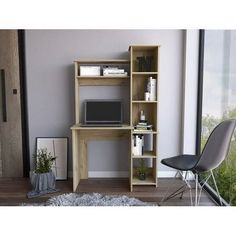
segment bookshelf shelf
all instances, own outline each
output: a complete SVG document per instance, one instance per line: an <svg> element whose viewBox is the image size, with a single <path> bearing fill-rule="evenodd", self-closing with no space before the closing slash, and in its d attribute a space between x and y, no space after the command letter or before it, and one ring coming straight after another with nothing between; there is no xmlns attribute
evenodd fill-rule
<svg viewBox="0 0 236 236"><path fill-rule="evenodd" d="M139 177L134 176L132 181L132 185L152 185L156 186L156 182L154 177L152 177L148 176L145 180L141 180L137 178Z"/></svg>
<svg viewBox="0 0 236 236"><path fill-rule="evenodd" d="M78 59L80 60L76 60L73 62L85 65L92 65L109 64L113 65L116 64L114 65L126 64L130 64L130 61L125 59L84 59L82 60Z"/></svg>
<svg viewBox="0 0 236 236"><path fill-rule="evenodd" d="M156 155L154 151L150 151L148 152L147 150L146 153L145 151L143 155L132 155L133 158L138 158L136 159L145 158L156 158Z"/></svg>
<svg viewBox="0 0 236 236"><path fill-rule="evenodd" d="M78 79L100 79L98 80L105 79L128 79L131 77L127 76L119 76L112 75L110 76L77 76Z"/></svg>
<svg viewBox="0 0 236 236"><path fill-rule="evenodd" d="M158 103L158 101L152 101L138 100L133 100L132 103Z"/></svg>
<svg viewBox="0 0 236 236"><path fill-rule="evenodd" d="M112 86L119 85L124 85L128 86L129 85L130 77L128 76L78 76L76 77L78 81L80 86L104 86L108 85Z"/></svg>
<svg viewBox="0 0 236 236"><path fill-rule="evenodd" d="M132 72L132 75L158 75L158 72Z"/></svg>
<svg viewBox="0 0 236 236"><path fill-rule="evenodd" d="M149 130L134 130L133 128L132 133L133 134L158 134L158 132L157 131Z"/></svg>

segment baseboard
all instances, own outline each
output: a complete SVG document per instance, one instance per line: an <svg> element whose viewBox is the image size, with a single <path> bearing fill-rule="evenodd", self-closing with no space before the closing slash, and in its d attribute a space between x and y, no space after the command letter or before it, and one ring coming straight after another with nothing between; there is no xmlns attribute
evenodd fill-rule
<svg viewBox="0 0 236 236"><path fill-rule="evenodd" d="M91 178L118 178L127 177L129 176L129 172L127 171L89 171L88 175L90 179ZM170 178L175 176L176 172L174 171L158 171L158 178ZM71 171L70 170L68 175L71 179L73 176L73 172Z"/></svg>

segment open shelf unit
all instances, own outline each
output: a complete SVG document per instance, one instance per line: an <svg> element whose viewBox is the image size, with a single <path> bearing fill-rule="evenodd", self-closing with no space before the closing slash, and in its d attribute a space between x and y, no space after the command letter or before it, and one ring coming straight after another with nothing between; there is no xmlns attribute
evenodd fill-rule
<svg viewBox="0 0 236 236"><path fill-rule="evenodd" d="M147 123L152 125L152 130L132 130L131 135L131 141L135 135L150 135L152 140L152 150L146 151L144 149L142 155L134 155L132 151L133 147L133 140L131 143L130 171L130 190L132 191L134 185L153 185L157 187L157 141L158 129L157 125L158 111L158 85L159 75L158 64L159 46L157 45L146 46L142 45L135 45L129 47L130 55L130 81L131 79L130 88L130 116L131 124L133 127L140 122L140 112L143 111L145 115L145 119ZM145 91L147 91L147 83L149 76L156 81L155 90L156 96L150 100L147 101L145 98ZM140 160L145 160L149 159L151 166L145 166L146 170L146 178L143 180L140 178L137 171L140 167Z"/></svg>

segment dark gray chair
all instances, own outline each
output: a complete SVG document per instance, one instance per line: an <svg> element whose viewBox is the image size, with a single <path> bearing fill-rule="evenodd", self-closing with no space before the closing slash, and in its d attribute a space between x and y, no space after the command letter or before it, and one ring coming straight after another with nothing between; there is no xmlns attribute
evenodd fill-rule
<svg viewBox="0 0 236 236"><path fill-rule="evenodd" d="M202 189L211 176L212 178L221 204L222 206L222 200L220 196L213 172L214 169L219 166L226 157L228 153L231 140L236 124L236 119L232 119L221 122L219 125L217 125L209 137L207 142L200 156L194 155L182 155L164 159L163 158L161 162L162 164L177 170L175 177L179 174L183 177L185 184L178 189L173 193L168 196L169 197L164 196L163 201L167 200L181 194L181 199L184 192L188 187L190 191L191 206L193 205L192 201L192 197L191 186L188 180L188 176L189 172L193 173L195 177L195 205L199 205L201 194ZM199 173L210 171L210 174L199 183ZM198 186L200 190L198 197ZM185 176L183 173L184 170Z"/></svg>

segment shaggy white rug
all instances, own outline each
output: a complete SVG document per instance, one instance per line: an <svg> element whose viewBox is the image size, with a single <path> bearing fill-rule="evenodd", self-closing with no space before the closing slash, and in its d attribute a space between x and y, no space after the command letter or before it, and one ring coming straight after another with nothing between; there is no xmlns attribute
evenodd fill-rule
<svg viewBox="0 0 236 236"><path fill-rule="evenodd" d="M155 206L154 204L143 202L135 198L131 198L126 196L121 196L103 195L98 193L86 194L70 193L68 194L64 194L54 197L51 198L44 203L40 204L31 204L35 206L37 205L40 206Z"/></svg>

